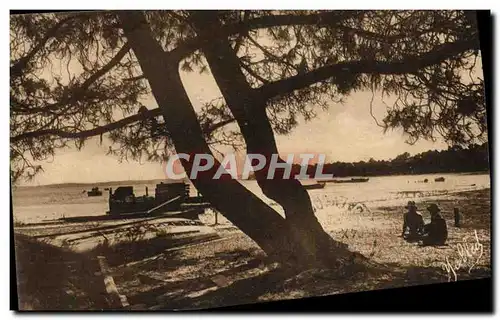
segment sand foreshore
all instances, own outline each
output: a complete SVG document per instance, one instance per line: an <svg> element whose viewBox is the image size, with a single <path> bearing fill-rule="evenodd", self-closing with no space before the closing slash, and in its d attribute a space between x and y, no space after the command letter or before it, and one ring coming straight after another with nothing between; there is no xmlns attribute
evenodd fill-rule
<svg viewBox="0 0 500 320"><path fill-rule="evenodd" d="M359 252L384 268L360 272L348 277L339 277L335 270L311 270L297 274L291 274L274 264L268 264L261 250L243 234L228 224L213 227L221 234L221 239L197 245L185 246L130 263L114 266L110 270L119 293L126 296L129 308L142 309L180 309L205 308L278 299L290 299L311 296L439 282L458 280L490 276L491 212L490 189L457 193L438 197L418 197L414 199L428 222L429 216L425 209L426 205L431 202L438 203L448 224L449 234L448 245L441 247L421 247L414 243L407 243L401 238L403 205L408 200L359 204L350 203L342 206L325 203L317 207L317 215L327 231L336 239L349 245L350 250ZM21 309L99 309L107 305L99 291L106 290L96 284L104 282L97 269L89 268L91 257L63 254L54 248L19 236L16 240L16 253L20 280L19 291ZM459 207L462 214L462 228L454 227L453 207ZM207 224L213 223L213 216L208 214L201 219ZM469 257L464 258L464 248L469 252Z"/></svg>

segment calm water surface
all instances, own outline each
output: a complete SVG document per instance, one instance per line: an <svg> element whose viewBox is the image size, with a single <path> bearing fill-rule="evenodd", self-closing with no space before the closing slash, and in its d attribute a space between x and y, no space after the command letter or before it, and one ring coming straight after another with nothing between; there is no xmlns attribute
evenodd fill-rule
<svg viewBox="0 0 500 320"><path fill-rule="evenodd" d="M366 183L338 184L329 182L324 189L309 190L313 203L325 199L342 198L348 201L364 202L371 201L380 201L403 198L412 192L420 191L424 194L443 194L452 192L490 188L490 178L488 174L429 174L425 175L412 175L373 177ZM87 197L85 190L89 190L92 186L79 185L75 186L62 186L16 187L13 194L14 221L27 222L33 222L64 217L91 215L103 215L108 209L108 192L103 190L103 197ZM269 203L273 203L263 195L255 181L241 181L244 186ZM145 187L148 186L150 194L154 194L155 184L134 185L135 195L145 195ZM118 185L108 184L99 184L99 188L109 187L116 188ZM445 182L434 182L434 177L445 177ZM192 187L191 193L196 195L196 190ZM426 183L420 182L427 178L430 182Z"/></svg>

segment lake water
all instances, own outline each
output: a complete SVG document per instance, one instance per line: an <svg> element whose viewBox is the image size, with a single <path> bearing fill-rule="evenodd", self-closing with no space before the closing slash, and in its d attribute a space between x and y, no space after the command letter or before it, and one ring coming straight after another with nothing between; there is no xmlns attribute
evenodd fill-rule
<svg viewBox="0 0 500 320"><path fill-rule="evenodd" d="M313 203L316 207L326 200L334 200L349 202L371 202L397 200L401 201L414 196L443 195L452 192L490 188L490 174L427 174L425 175L410 175L375 177L371 177L368 183L349 183L345 184L329 183L323 189L309 190ZM108 209L108 196L107 191L103 191L103 197L88 197L84 190L88 190L93 186L85 185L76 185L74 186L56 186L18 187L13 190L13 200L14 220L26 223L72 216L103 215ZM245 187L279 210L279 208L263 195L255 181L241 181ZM143 195L147 185L150 194L154 194L155 183L134 185L134 191L136 195ZM115 188L119 185L98 183L99 188L110 187ZM445 177L445 182L434 182L435 177ZM192 195L197 194L193 186L191 190ZM422 183L423 179L428 179L429 183Z"/></svg>

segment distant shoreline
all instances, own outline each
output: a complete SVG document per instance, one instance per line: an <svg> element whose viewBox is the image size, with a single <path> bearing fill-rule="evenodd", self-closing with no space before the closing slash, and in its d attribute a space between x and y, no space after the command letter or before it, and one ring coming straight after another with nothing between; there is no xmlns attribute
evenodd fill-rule
<svg viewBox="0 0 500 320"><path fill-rule="evenodd" d="M100 187L102 186L132 184L132 185L137 184L156 184L161 182L168 183L186 181L184 180L157 179L156 179L150 179L146 180L119 180L115 181L93 182L86 183L84 182L74 182L51 184L42 184L34 186L26 185L13 186L13 187L22 188L50 187L56 188L63 187L73 187L82 186L80 187L96 186Z"/></svg>

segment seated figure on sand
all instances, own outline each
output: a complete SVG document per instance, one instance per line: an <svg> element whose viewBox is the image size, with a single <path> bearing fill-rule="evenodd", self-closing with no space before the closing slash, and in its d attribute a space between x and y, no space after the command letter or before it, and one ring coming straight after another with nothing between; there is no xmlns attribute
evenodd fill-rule
<svg viewBox="0 0 500 320"><path fill-rule="evenodd" d="M431 222L424 226L424 234L422 237L422 243L424 246L429 245L444 245L447 239L448 235L446 220L441 216L439 207L434 203L429 205L427 209L431 215Z"/></svg>
<svg viewBox="0 0 500 320"><path fill-rule="evenodd" d="M419 239L423 231L424 227L424 221L422 216L417 210L416 205L414 201L409 201L405 208L408 210L404 215L403 230L402 235L405 239L410 241ZM405 234L408 228L408 234Z"/></svg>

